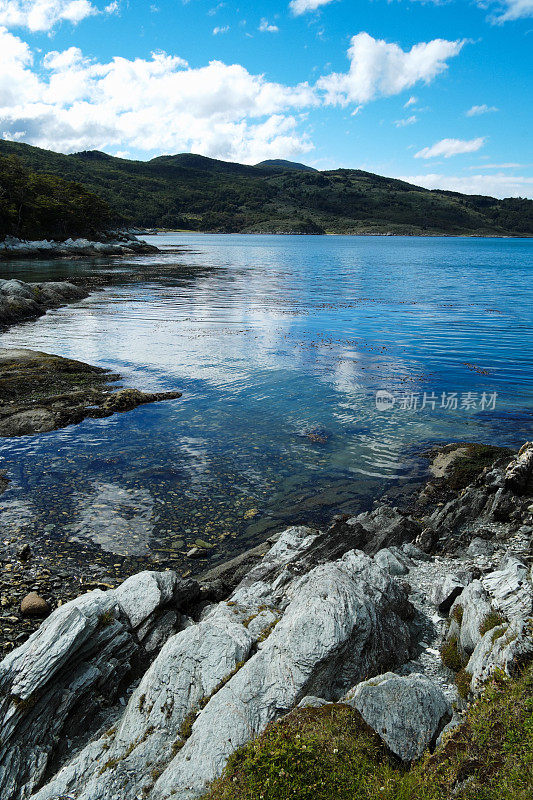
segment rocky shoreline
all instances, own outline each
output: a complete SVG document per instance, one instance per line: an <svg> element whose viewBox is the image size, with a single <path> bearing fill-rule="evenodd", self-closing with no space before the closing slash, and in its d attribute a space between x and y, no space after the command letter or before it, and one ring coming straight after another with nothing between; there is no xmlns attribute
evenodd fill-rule
<svg viewBox="0 0 533 800"><path fill-rule="evenodd" d="M0 746L0 795L7 800L50 800L67 792L80 800L117 800L121 797L188 800L202 796L221 773L231 753L298 706L352 707L396 758L408 764L461 724L465 709L493 675L513 675L533 658L533 587L530 579L533 550L533 444L527 443L516 456L459 443L445 448L446 464L433 458L440 472L419 491L407 508L398 509L382 498L371 512L336 518L326 531L294 526L253 551L192 580L170 571L136 573L116 588L102 587L57 607L29 639L10 652L0 665L0 716L4 740ZM11 552L12 571L22 574L32 563L31 555ZM51 589L56 578L47 576Z"/></svg>
<svg viewBox="0 0 533 800"><path fill-rule="evenodd" d="M95 258L107 256L119 256L156 253L160 252L158 248L139 240L132 234L121 232L115 232L98 241L94 241L82 238L74 239L70 238L64 241L46 240L34 241L22 240L8 235L0 244L0 260L27 259L56 259Z"/></svg>
<svg viewBox="0 0 533 800"><path fill-rule="evenodd" d="M114 387L110 384L120 381L120 376L102 368L54 355L26 349L0 349L0 437L20 436L47 432L80 422L86 418L101 418L110 416L115 413L129 411L143 404L180 398L181 392L146 393L135 389Z"/></svg>

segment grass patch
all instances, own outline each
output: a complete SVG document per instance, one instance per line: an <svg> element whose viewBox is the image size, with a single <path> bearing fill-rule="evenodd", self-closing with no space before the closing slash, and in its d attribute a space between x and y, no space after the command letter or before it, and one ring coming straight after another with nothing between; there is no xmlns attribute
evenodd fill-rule
<svg viewBox="0 0 533 800"><path fill-rule="evenodd" d="M454 620L460 625L461 625L463 618L464 614L464 610L462 606L458 603L453 609L451 614Z"/></svg>
<svg viewBox="0 0 533 800"><path fill-rule="evenodd" d="M485 616L480 625L479 630L480 635L483 636L489 631L497 627L504 625L507 621L505 617L500 613L495 611L491 611Z"/></svg>
<svg viewBox="0 0 533 800"><path fill-rule="evenodd" d="M449 640L445 641L441 647L440 653L441 655L441 659L444 665L455 672L459 672L465 665L459 649L457 636L452 636Z"/></svg>
<svg viewBox="0 0 533 800"><path fill-rule="evenodd" d="M391 757L377 735L368 728L355 710L344 705L328 705L318 709L298 709L275 724L271 724L261 736L233 754L222 777L213 784L203 800L379 800L475 800L530 800L533 795L533 667L529 667L520 677L510 680L501 675L496 675L486 687L483 696L471 705L462 724L452 732L438 750L410 768L401 765Z"/></svg>
<svg viewBox="0 0 533 800"><path fill-rule="evenodd" d="M466 699L470 693L471 689L471 685L472 677L463 667L456 673L455 680L459 694L461 698Z"/></svg>

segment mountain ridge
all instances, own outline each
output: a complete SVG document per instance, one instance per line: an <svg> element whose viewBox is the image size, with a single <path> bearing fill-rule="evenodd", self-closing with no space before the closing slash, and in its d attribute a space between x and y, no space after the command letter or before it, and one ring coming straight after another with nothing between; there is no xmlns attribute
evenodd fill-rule
<svg viewBox="0 0 533 800"><path fill-rule="evenodd" d="M223 161L189 153L159 156L147 161L128 160L97 151L85 151L67 155L21 143L0 140L0 156L15 156L34 173L58 176L67 181L75 181L107 203L117 220L125 227L153 227L207 232L377 234L426 235L533 236L533 201L520 198L499 199L440 190L429 190L400 180L353 169L318 171L276 159L253 166Z"/></svg>

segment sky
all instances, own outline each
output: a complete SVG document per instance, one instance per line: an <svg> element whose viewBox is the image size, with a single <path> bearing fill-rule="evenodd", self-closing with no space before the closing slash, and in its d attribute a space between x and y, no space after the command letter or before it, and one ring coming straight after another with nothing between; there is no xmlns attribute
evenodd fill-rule
<svg viewBox="0 0 533 800"><path fill-rule="evenodd" d="M533 0L262 0L0 0L0 136L65 153L96 149L127 158L147 160L157 155L190 152L251 165L269 157L302 161L318 169L355 168L404 179L422 186L505 197L533 197L532 100Z"/></svg>

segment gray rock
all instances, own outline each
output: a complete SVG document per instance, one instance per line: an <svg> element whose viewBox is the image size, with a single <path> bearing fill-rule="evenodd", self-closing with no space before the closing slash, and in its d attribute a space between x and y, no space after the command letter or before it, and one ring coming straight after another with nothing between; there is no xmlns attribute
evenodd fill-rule
<svg viewBox="0 0 533 800"><path fill-rule="evenodd" d="M424 675L414 673L404 678L389 672L359 684L346 696L346 702L357 709L367 724L372 727L393 753L405 762L410 762L421 757L426 749L433 746L441 730L451 717L452 709L442 690Z"/></svg>
<svg viewBox="0 0 533 800"><path fill-rule="evenodd" d="M413 560L418 561L429 561L430 557L428 554L412 543L409 542L402 545L401 550L405 555Z"/></svg>
<svg viewBox="0 0 533 800"><path fill-rule="evenodd" d="M421 526L411 518L400 513L398 509L385 505L381 505L371 512L365 512L348 520L346 524L363 527L364 533L364 540L356 546L373 555L383 548L401 544L412 541L421 533Z"/></svg>
<svg viewBox="0 0 533 800"><path fill-rule="evenodd" d="M393 575L403 575L408 573L408 568L390 549L384 548L377 553L374 557L374 561L383 569Z"/></svg>
<svg viewBox="0 0 533 800"><path fill-rule="evenodd" d="M474 537L470 543L466 551L467 555L471 557L482 556L490 557L494 552L495 548L492 543L479 537Z"/></svg>
<svg viewBox="0 0 533 800"><path fill-rule="evenodd" d="M440 613L447 614L456 598L461 594L465 587L465 583L457 576L449 573L443 580L436 584L430 596L431 601L438 609Z"/></svg>
<svg viewBox="0 0 533 800"><path fill-rule="evenodd" d="M18 800L28 797L42 779L50 763L56 759L64 734L86 741L102 721L101 707L116 700L118 691L123 681L131 672L133 662L147 658L147 649L141 645L138 633L139 627L148 620L154 620L158 612L157 596L160 604L184 602L183 594L188 590L200 592L195 582L180 581L174 573L139 573L116 590L106 592L94 591L81 596L55 610L26 642L7 656L0 664L0 727L2 731L0 746L0 797ZM158 646L151 641L151 648Z"/></svg>
<svg viewBox="0 0 533 800"><path fill-rule="evenodd" d="M328 704L330 701L324 700L326 699L313 696L305 696L298 704L298 708L320 708Z"/></svg>
<svg viewBox="0 0 533 800"><path fill-rule="evenodd" d="M488 631L477 645L465 669L472 676L471 691L477 694L481 691L486 681L490 679L496 670L502 670L509 676L514 675L523 664L528 663L533 657L533 638L530 621L523 618L517 618L511 622L509 626L503 625Z"/></svg>
<svg viewBox="0 0 533 800"><path fill-rule="evenodd" d="M455 601L451 609L452 622L448 634L448 638L456 635L463 655L470 656L481 639L480 629L485 618L492 610L490 599L479 580L475 580L468 586ZM462 613L454 614L454 609ZM460 622L455 618L460 616Z"/></svg>

